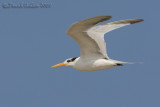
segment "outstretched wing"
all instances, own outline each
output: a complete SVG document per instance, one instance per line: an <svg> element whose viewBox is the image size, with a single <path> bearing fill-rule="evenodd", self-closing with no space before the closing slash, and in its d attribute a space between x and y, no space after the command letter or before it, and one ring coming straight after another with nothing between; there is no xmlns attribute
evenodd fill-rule
<svg viewBox="0 0 160 107"><path fill-rule="evenodd" d="M124 20L101 25L97 26L94 26L100 22L108 20L112 17L110 16L96 16L98 17L89 18L79 22L75 23L67 30L67 34L77 42L80 47L81 53L81 58L88 59L88 58L90 59L105 58L109 59L106 52L106 44L104 38L104 34L110 31L127 25L135 23L142 21L144 20L140 19L136 19Z"/></svg>

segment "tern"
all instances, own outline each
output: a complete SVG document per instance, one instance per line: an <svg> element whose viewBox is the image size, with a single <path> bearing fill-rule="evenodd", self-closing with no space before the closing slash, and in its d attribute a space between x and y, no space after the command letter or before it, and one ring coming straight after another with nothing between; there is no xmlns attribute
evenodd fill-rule
<svg viewBox="0 0 160 107"><path fill-rule="evenodd" d="M80 57L76 57L67 59L62 63L52 66L52 68L54 67L67 66L71 67L80 71L90 71L103 70L111 68L118 66L122 66L124 64L133 64L135 63L126 62L110 59L107 54L106 49L106 43L104 39L104 34L106 34L106 33L124 26L136 23L143 21L143 19L133 19L123 20L112 22L106 24L96 25L99 24L101 22L108 20L112 17L110 16L97 16L95 17L89 18L75 23L70 26L66 32L69 36L77 42L80 47Z"/></svg>

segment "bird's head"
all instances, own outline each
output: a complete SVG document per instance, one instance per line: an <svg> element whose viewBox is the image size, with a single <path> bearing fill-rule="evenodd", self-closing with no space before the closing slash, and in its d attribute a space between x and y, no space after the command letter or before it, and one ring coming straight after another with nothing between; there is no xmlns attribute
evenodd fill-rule
<svg viewBox="0 0 160 107"><path fill-rule="evenodd" d="M55 65L50 68L63 66L68 66L72 67L75 63L77 60L75 60L79 57L75 57L73 58L69 58L67 59L63 62Z"/></svg>

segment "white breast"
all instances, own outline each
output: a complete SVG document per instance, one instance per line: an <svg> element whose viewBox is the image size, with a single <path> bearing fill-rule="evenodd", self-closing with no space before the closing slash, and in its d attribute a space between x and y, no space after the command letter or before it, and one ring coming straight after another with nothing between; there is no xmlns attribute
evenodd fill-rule
<svg viewBox="0 0 160 107"><path fill-rule="evenodd" d="M102 59L92 60L83 60L79 59L79 61L78 59L72 67L71 65L71 67L80 71L92 71L101 70L108 69L114 67L115 67L115 63L111 60Z"/></svg>

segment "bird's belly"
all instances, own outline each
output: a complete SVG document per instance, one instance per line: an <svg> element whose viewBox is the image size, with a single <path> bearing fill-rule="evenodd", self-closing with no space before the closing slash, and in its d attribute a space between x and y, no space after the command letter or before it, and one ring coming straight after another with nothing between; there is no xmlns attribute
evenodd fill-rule
<svg viewBox="0 0 160 107"><path fill-rule="evenodd" d="M81 63L83 62L79 63L77 63L73 68L78 70L81 71L94 71L108 69L114 67L112 63L107 63L109 62L105 63L107 62L102 60L100 61L99 61L85 62Z"/></svg>

